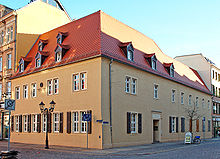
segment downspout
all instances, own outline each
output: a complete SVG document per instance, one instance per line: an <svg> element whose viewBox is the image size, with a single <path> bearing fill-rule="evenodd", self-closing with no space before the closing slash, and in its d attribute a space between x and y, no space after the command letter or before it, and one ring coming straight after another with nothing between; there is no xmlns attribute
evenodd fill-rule
<svg viewBox="0 0 220 159"><path fill-rule="evenodd" d="M112 146L112 93L111 78L111 72L113 59L112 58L109 64L109 106L110 112L109 110L110 114L110 134L111 138L110 136L111 144Z"/></svg>
<svg viewBox="0 0 220 159"><path fill-rule="evenodd" d="M17 60L16 55L17 55L16 51L17 51L16 47L17 39L16 40L17 36L16 38L17 30L17 15L15 12L15 25L14 38L15 43L14 52L14 72L16 72L15 68L16 70L16 58Z"/></svg>

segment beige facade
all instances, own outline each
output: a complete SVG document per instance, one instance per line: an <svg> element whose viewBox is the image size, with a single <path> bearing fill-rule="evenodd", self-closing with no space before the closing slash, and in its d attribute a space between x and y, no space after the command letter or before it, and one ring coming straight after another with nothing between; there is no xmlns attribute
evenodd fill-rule
<svg viewBox="0 0 220 159"><path fill-rule="evenodd" d="M4 97L10 97L11 91L11 83L10 79L9 79L12 75L17 69L19 60L21 56L25 56L31 48L39 36L41 34L47 31L55 28L67 23L71 21L71 20L62 5L60 4L60 8L58 8L46 3L41 0L37 0L29 4L28 5L17 10L14 10L3 5L0 5L0 101L4 101ZM1 118L1 138L7 138L7 135L4 135L6 125L2 123L4 123L4 111L2 111ZM60 3L59 0L55 3ZM43 25L45 27L40 27ZM0 107L3 108L3 105ZM6 114L9 112L5 112Z"/></svg>
<svg viewBox="0 0 220 159"><path fill-rule="evenodd" d="M147 144L155 142L163 142L180 140L184 140L185 133L190 129L189 119L186 111L191 109L196 106L197 112L200 116L197 121L193 121L192 131L195 135L199 135L203 138L211 138L211 94L202 81L196 72L185 65L163 54L154 42L149 38L100 11L41 35L27 55L20 64L19 69L12 77L12 96L16 101L16 109L12 113L12 129L11 138L12 142L18 142L38 144L44 144L45 140L45 122L44 115L40 113L39 103L44 102L48 108L51 100L55 101L56 103L52 118L48 120L52 128L49 134L49 145L61 145L79 147L86 147L86 131L81 112L90 113L92 117L89 129L89 148L96 148L100 149L123 146ZM155 57L150 60L156 60L154 69L151 63L147 60L148 56ZM166 67L169 63L169 69L174 68L175 72L172 77ZM130 50L122 48L129 45ZM43 43L43 49L37 46ZM58 45L62 51L57 51ZM26 59L27 66L23 67ZM164 62L168 62L165 66Z"/></svg>

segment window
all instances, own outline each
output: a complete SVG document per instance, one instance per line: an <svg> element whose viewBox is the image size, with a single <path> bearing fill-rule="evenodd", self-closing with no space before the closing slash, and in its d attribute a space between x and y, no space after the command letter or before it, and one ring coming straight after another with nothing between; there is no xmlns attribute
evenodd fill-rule
<svg viewBox="0 0 220 159"><path fill-rule="evenodd" d="M188 104L191 105L192 103L192 95L189 95L189 100Z"/></svg>
<svg viewBox="0 0 220 159"><path fill-rule="evenodd" d="M36 97L37 96L37 92L36 83L34 83L31 85L32 91L32 97Z"/></svg>
<svg viewBox="0 0 220 159"><path fill-rule="evenodd" d="M58 92L59 86L59 80L58 79L54 79L53 82L54 86L53 91L54 89L54 94L58 94L59 90Z"/></svg>
<svg viewBox="0 0 220 159"><path fill-rule="evenodd" d="M23 72L24 70L24 64L22 63L20 63L19 68L19 72Z"/></svg>
<svg viewBox="0 0 220 159"><path fill-rule="evenodd" d="M172 67L170 67L170 76L173 77L174 77L174 68Z"/></svg>
<svg viewBox="0 0 220 159"><path fill-rule="evenodd" d="M214 102L213 104L213 114L216 114L217 112L216 104Z"/></svg>
<svg viewBox="0 0 220 159"><path fill-rule="evenodd" d="M42 131L45 132L46 132L47 122L47 115L45 114L43 114L42 119Z"/></svg>
<svg viewBox="0 0 220 159"><path fill-rule="evenodd" d="M15 131L18 132L19 132L19 116L15 116Z"/></svg>
<svg viewBox="0 0 220 159"><path fill-rule="evenodd" d="M47 83L47 91L48 95L52 95L52 80L48 80Z"/></svg>
<svg viewBox="0 0 220 159"><path fill-rule="evenodd" d="M11 54L7 54L7 69L11 69Z"/></svg>
<svg viewBox="0 0 220 159"><path fill-rule="evenodd" d="M177 118L173 117L170 117L170 125L171 123L170 128L171 130L170 131L171 133L175 133L176 131L176 120L175 119Z"/></svg>
<svg viewBox="0 0 220 159"><path fill-rule="evenodd" d="M15 97L17 100L20 99L20 87L15 87Z"/></svg>
<svg viewBox="0 0 220 159"><path fill-rule="evenodd" d="M184 94L185 93L181 92L181 104L184 104Z"/></svg>
<svg viewBox="0 0 220 159"><path fill-rule="evenodd" d="M198 97L196 97L195 102L195 106L198 107Z"/></svg>
<svg viewBox="0 0 220 159"><path fill-rule="evenodd" d="M62 48L58 47L55 52L55 60L56 62L60 62L62 59Z"/></svg>
<svg viewBox="0 0 220 159"><path fill-rule="evenodd" d="M81 133L86 133L86 121L83 121L83 115L87 113L84 111L85 112L81 112Z"/></svg>
<svg viewBox="0 0 220 159"><path fill-rule="evenodd" d="M23 98L26 99L28 98L28 85L23 85Z"/></svg>
<svg viewBox="0 0 220 159"><path fill-rule="evenodd" d="M182 117L181 120L181 132L185 132L185 118Z"/></svg>
<svg viewBox="0 0 220 159"><path fill-rule="evenodd" d="M215 72L215 78L217 81L218 77L217 72Z"/></svg>
<svg viewBox="0 0 220 159"><path fill-rule="evenodd" d="M11 26L11 36L10 37L12 41L13 39L13 26Z"/></svg>
<svg viewBox="0 0 220 159"><path fill-rule="evenodd" d="M208 100L207 105L208 105L208 109L210 109L210 100Z"/></svg>
<svg viewBox="0 0 220 159"><path fill-rule="evenodd" d="M28 115L24 115L23 119L24 121L23 120L24 124L24 130L22 131L27 132L28 130Z"/></svg>
<svg viewBox="0 0 220 159"><path fill-rule="evenodd" d="M86 83L87 85L86 78L86 73L80 73L80 82L81 90L85 90L86 88Z"/></svg>
<svg viewBox="0 0 220 159"><path fill-rule="evenodd" d="M36 114L32 116L33 120L33 130L32 128L33 132L37 132L37 114Z"/></svg>
<svg viewBox="0 0 220 159"><path fill-rule="evenodd" d="M137 128L137 113L131 113L131 133L136 133L136 128L137 130L136 126Z"/></svg>
<svg viewBox="0 0 220 159"><path fill-rule="evenodd" d="M127 59L131 61L133 61L133 51L129 50L127 52Z"/></svg>
<svg viewBox="0 0 220 159"><path fill-rule="evenodd" d="M53 116L54 118L54 123L53 128L54 132L59 132L59 114L57 113L52 114L55 116Z"/></svg>
<svg viewBox="0 0 220 159"><path fill-rule="evenodd" d="M205 117L203 117L202 124L202 131L205 132Z"/></svg>
<svg viewBox="0 0 220 159"><path fill-rule="evenodd" d="M75 74L74 76L73 74L73 89L74 91L78 91L79 89L79 74Z"/></svg>
<svg viewBox="0 0 220 159"><path fill-rule="evenodd" d="M204 109L205 106L205 102L203 98L202 100L202 106Z"/></svg>
<svg viewBox="0 0 220 159"><path fill-rule="evenodd" d="M0 40L2 46L4 43L4 31L2 31L1 34L1 42Z"/></svg>
<svg viewBox="0 0 220 159"><path fill-rule="evenodd" d="M2 83L0 83L0 101L2 98Z"/></svg>
<svg viewBox="0 0 220 159"><path fill-rule="evenodd" d="M36 57L36 68L39 68L41 65L41 60L39 56L37 59Z"/></svg>
<svg viewBox="0 0 220 159"><path fill-rule="evenodd" d="M0 72L2 72L2 57L0 57Z"/></svg>
<svg viewBox="0 0 220 159"><path fill-rule="evenodd" d="M10 28L7 28L7 42L9 42L10 36Z"/></svg>
<svg viewBox="0 0 220 159"><path fill-rule="evenodd" d="M125 91L126 93L130 93L130 84L131 78L126 76L125 81Z"/></svg>
<svg viewBox="0 0 220 159"><path fill-rule="evenodd" d="M158 99L158 85L156 84L154 84L154 98Z"/></svg>
<svg viewBox="0 0 220 159"><path fill-rule="evenodd" d="M208 120L208 132L212 131L211 130L211 120Z"/></svg>
<svg viewBox="0 0 220 159"><path fill-rule="evenodd" d="M79 119L78 112L74 112L72 113L73 115L73 131L74 133L79 132Z"/></svg>
<svg viewBox="0 0 220 159"><path fill-rule="evenodd" d="M156 70L156 62L157 60L153 58L152 59L152 69Z"/></svg>
<svg viewBox="0 0 220 159"><path fill-rule="evenodd" d="M11 82L9 82L11 81L7 82L7 93L8 97L11 97Z"/></svg>
<svg viewBox="0 0 220 159"><path fill-rule="evenodd" d="M212 73L213 71L212 76L213 74L213 80L215 77L215 73L213 69Z"/></svg>
<svg viewBox="0 0 220 159"><path fill-rule="evenodd" d="M137 79L132 78L131 89L131 94L136 94L136 87Z"/></svg>
<svg viewBox="0 0 220 159"><path fill-rule="evenodd" d="M171 94L172 92L171 97L171 101L174 102L175 102L175 90L172 90Z"/></svg>

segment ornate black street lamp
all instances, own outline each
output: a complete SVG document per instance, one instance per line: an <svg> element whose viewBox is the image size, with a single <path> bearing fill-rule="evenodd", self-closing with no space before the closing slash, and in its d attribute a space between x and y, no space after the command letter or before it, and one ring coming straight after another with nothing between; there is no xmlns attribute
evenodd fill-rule
<svg viewBox="0 0 220 159"><path fill-rule="evenodd" d="M53 111L55 107L55 103L56 104L53 100L49 103L50 105L49 109L47 108L45 108L45 103L44 105L43 100L39 105L40 109L42 114L46 114L46 138L45 149L49 149L48 140L48 119L49 113L53 112Z"/></svg>

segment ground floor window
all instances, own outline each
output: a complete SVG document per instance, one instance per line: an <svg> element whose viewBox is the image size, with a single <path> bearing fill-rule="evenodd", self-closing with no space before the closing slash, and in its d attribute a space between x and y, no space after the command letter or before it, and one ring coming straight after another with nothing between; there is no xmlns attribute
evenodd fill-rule
<svg viewBox="0 0 220 159"><path fill-rule="evenodd" d="M81 133L86 133L86 128L87 124L86 126L86 121L83 121L83 115L87 113L84 111L80 113L81 115Z"/></svg>
<svg viewBox="0 0 220 159"><path fill-rule="evenodd" d="M185 132L185 118L183 116L181 119L181 132Z"/></svg>
<svg viewBox="0 0 220 159"><path fill-rule="evenodd" d="M142 133L142 115L141 113L133 112L127 112L127 132L128 134L133 133Z"/></svg>
<svg viewBox="0 0 220 159"><path fill-rule="evenodd" d="M59 132L59 113L54 113L53 116L54 114L54 118L53 123L54 121L53 128L54 133L55 132Z"/></svg>
<svg viewBox="0 0 220 159"><path fill-rule="evenodd" d="M37 132L37 114L35 114L32 116L33 122L33 132Z"/></svg>
<svg viewBox="0 0 220 159"><path fill-rule="evenodd" d="M27 132L28 130L28 115L25 115L23 116L24 120L23 118L24 122L24 132Z"/></svg>
<svg viewBox="0 0 220 159"><path fill-rule="evenodd" d="M178 131L178 125L179 121L178 123L178 117L171 117L170 115L169 120L169 132L172 133L177 133ZM184 122L184 123L181 124L184 124L184 128L185 127L185 123L185 119L181 119L183 120L181 121Z"/></svg>

